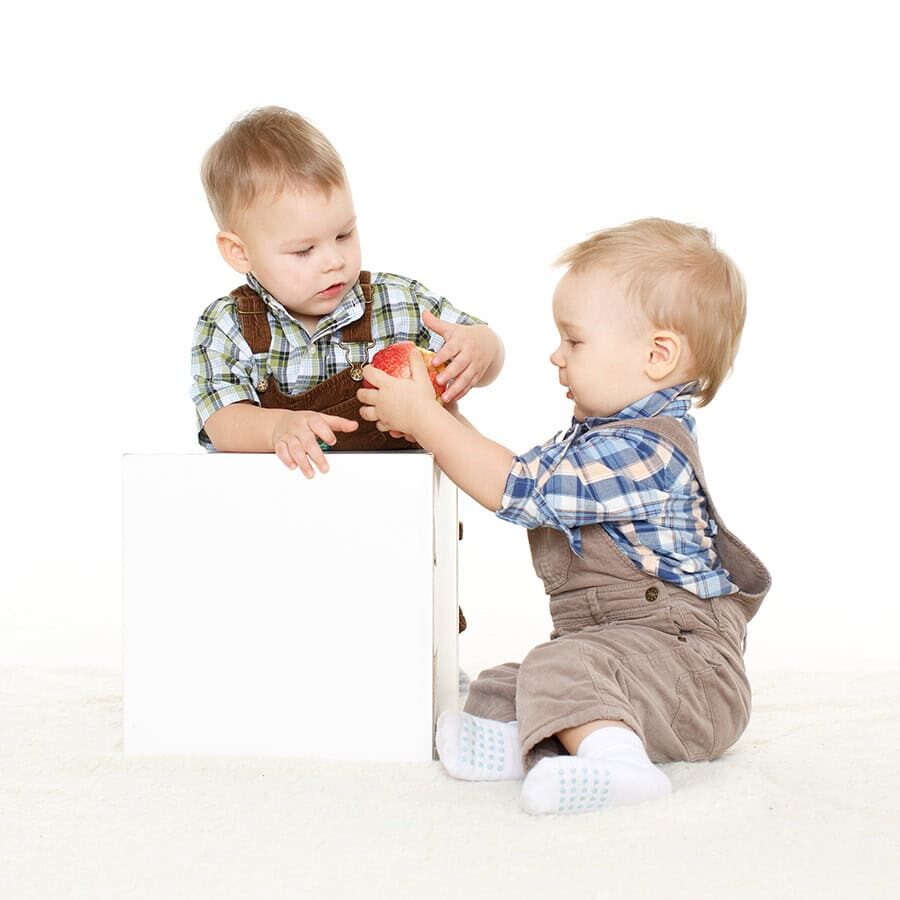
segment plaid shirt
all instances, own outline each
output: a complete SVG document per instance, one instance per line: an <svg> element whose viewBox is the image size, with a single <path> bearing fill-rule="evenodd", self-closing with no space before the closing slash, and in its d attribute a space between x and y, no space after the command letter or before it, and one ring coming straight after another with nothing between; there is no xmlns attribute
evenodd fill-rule
<svg viewBox="0 0 900 900"><path fill-rule="evenodd" d="M569 430L516 458L508 476L499 517L530 529L545 525L564 532L574 553L582 557L581 526L599 523L638 569L680 586L702 598L721 596L737 590L720 564L712 541L718 528L707 512L706 501L688 459L672 444L655 433L627 425L628 420L666 414L679 420L694 434L695 424L690 412L693 383L656 392L609 418L574 419ZM595 430L598 425L621 420L620 428Z"/></svg>
<svg viewBox="0 0 900 900"><path fill-rule="evenodd" d="M320 319L312 336L250 273L246 282L266 301L272 338L268 353L254 355L242 334L234 300L229 296L221 297L208 306L199 319L194 334L192 354L193 383L191 393L197 412L199 442L207 449L214 449L203 427L213 413L226 405L246 400L260 405L255 386L266 373L275 379L280 390L291 396L303 393L350 366L340 346L342 328L362 317L364 309L364 298L358 281L332 313ZM373 272L372 337L376 345L369 350L369 358L382 347L408 339L422 348L436 351L443 345L443 338L427 329L421 321L421 309L426 309L445 321L469 325L484 322L455 308L444 298L430 292L419 282L397 275ZM353 362L362 360L362 347L352 343Z"/></svg>

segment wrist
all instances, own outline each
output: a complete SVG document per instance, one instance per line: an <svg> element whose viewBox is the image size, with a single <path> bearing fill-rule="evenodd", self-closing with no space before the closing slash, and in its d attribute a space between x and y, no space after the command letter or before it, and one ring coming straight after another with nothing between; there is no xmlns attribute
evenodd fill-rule
<svg viewBox="0 0 900 900"><path fill-rule="evenodd" d="M289 431L292 419L297 414L292 411L282 410L272 418L269 440L271 448L274 452L277 443L284 438Z"/></svg>
<svg viewBox="0 0 900 900"><path fill-rule="evenodd" d="M445 430L448 422L455 421L451 411L446 409L441 401L436 399L425 406L419 419L418 426L413 433L417 441L423 448L431 452L438 441L441 432Z"/></svg>

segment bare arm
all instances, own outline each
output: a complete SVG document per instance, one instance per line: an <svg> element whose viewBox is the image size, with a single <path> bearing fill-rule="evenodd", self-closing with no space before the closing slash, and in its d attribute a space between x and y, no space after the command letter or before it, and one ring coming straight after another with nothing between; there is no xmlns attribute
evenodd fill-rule
<svg viewBox="0 0 900 900"><path fill-rule="evenodd" d="M308 479L314 476L313 462L324 475L329 467L318 440L333 446L337 442L336 431L349 432L356 430L358 422L340 417L311 411L297 411L260 408L248 401L241 401L219 409L209 417L205 425L207 434L217 450L232 452L274 452L289 469L299 468Z"/></svg>
<svg viewBox="0 0 900 900"><path fill-rule="evenodd" d="M500 509L508 475L515 456L509 449L485 437L460 415L456 417L434 403L433 409L421 417L415 431L416 440L425 449L432 453L439 467L456 485L492 512Z"/></svg>
<svg viewBox="0 0 900 900"><path fill-rule="evenodd" d="M271 410L261 408L249 401L241 401L221 408L211 415L203 427L216 449L221 451L238 452L274 452L273 433L279 421L284 416L284 410Z"/></svg>
<svg viewBox="0 0 900 900"><path fill-rule="evenodd" d="M365 377L375 388L358 390L357 397L365 405L361 410L361 417L378 423L379 430L393 430L413 435L422 447L433 454L438 465L459 487L488 509L495 511L501 507L506 481L514 459L512 451L485 437L460 415L450 411L434 400L434 393L424 363L417 354L411 354L410 361L412 378L396 379L368 365L364 370Z"/></svg>

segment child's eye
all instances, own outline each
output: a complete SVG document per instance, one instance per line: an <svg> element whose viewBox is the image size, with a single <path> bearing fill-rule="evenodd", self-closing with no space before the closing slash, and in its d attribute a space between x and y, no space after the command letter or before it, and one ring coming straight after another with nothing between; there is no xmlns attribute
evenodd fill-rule
<svg viewBox="0 0 900 900"><path fill-rule="evenodd" d="M349 231L343 234L339 234L337 237L338 240L345 240L350 237L351 237L353 233L353 229L350 229Z"/></svg>
<svg viewBox="0 0 900 900"><path fill-rule="evenodd" d="M567 343L571 346L573 347L581 343L582 342L572 339L567 339Z"/></svg>
<svg viewBox="0 0 900 900"><path fill-rule="evenodd" d="M311 253L313 248L311 247L304 250L294 251L295 256L303 257L307 256Z"/></svg>

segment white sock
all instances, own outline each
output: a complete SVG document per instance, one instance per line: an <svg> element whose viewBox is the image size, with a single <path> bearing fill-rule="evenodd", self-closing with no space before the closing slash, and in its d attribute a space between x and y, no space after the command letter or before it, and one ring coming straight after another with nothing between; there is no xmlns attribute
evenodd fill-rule
<svg viewBox="0 0 900 900"><path fill-rule="evenodd" d="M521 796L521 806L530 814L565 814L585 812L616 806L640 803L671 794L671 785L666 775L650 761L639 737L628 728L607 725L592 733L582 741L576 756L561 756L545 758L533 767L524 780Z"/></svg>
<svg viewBox="0 0 900 900"><path fill-rule="evenodd" d="M506 723L477 717L463 712L447 711L440 715L437 725L436 742L439 758L449 774L456 778L467 780L511 780L523 778L524 773L522 765L517 722Z"/></svg>

